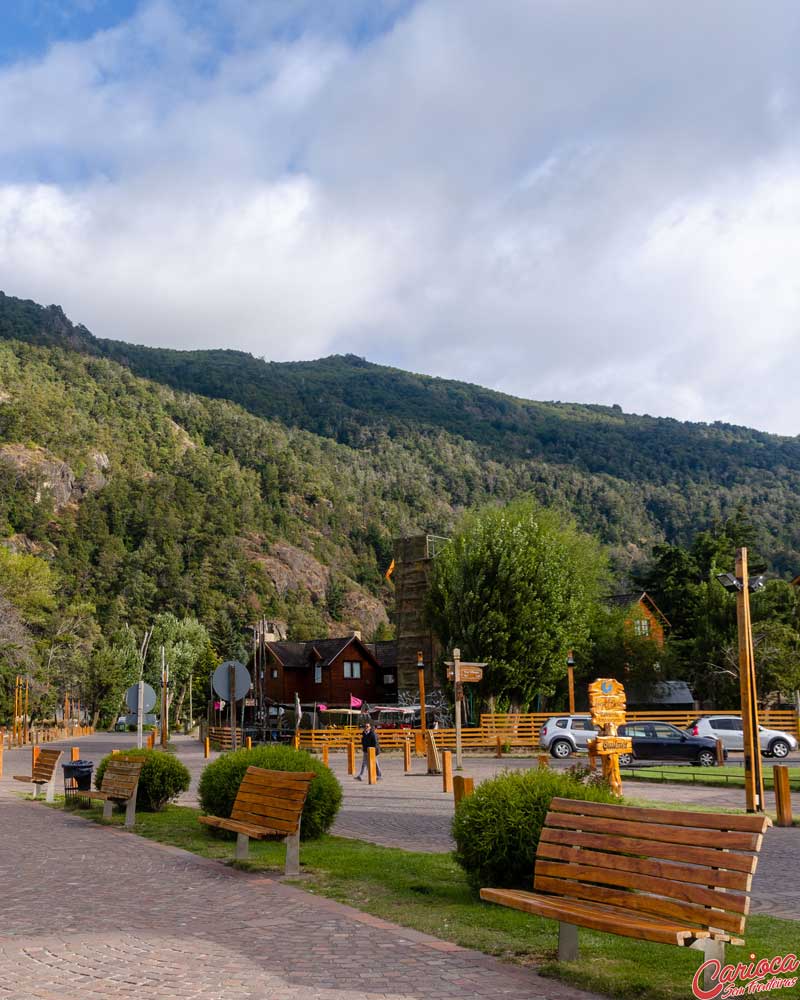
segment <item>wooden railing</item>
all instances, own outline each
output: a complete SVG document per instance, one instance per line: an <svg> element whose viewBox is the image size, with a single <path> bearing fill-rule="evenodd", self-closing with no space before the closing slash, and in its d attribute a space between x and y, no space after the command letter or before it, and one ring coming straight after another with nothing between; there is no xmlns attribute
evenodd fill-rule
<svg viewBox="0 0 800 1000"><path fill-rule="evenodd" d="M38 745L64 739L69 739L95 733L94 727L75 724L66 726L36 726L29 729L27 740L21 740L14 741L13 730L0 728L0 749L24 746Z"/></svg>

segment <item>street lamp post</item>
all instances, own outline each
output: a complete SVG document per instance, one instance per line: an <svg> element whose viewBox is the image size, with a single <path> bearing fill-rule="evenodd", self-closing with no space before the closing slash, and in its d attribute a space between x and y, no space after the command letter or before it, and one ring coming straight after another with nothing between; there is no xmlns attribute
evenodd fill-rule
<svg viewBox="0 0 800 1000"><path fill-rule="evenodd" d="M743 732L745 775L746 807L748 812L764 812L764 790L760 748L755 669L749 597L750 592L760 589L764 584L761 575L750 578L748 570L747 548L740 548L736 554L735 574L721 574L717 578L724 588L736 594L739 661L740 694Z"/></svg>

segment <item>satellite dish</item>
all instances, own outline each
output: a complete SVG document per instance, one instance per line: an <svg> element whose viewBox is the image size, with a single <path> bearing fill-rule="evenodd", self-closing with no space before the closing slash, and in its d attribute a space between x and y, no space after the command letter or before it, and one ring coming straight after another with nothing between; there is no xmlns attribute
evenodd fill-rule
<svg viewBox="0 0 800 1000"><path fill-rule="evenodd" d="M214 691L225 701L237 701L243 698L251 688L251 680L249 672L245 666L239 661L226 661L216 668L212 680ZM233 674L233 693L231 689L231 674Z"/></svg>
<svg viewBox="0 0 800 1000"><path fill-rule="evenodd" d="M138 714L139 683L136 683L128 688L125 695L125 700L131 714ZM150 712L156 703L156 694L153 688L149 684L143 683L143 699L142 715Z"/></svg>

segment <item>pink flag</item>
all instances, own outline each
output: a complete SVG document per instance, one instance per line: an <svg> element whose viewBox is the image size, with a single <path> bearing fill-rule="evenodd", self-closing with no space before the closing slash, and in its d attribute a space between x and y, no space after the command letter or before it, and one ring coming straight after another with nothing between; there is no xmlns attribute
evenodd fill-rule
<svg viewBox="0 0 800 1000"><path fill-rule="evenodd" d="M358 708L362 706L362 700L359 699L351 695L350 698L350 708Z"/></svg>
<svg viewBox="0 0 800 1000"><path fill-rule="evenodd" d="M319 711L327 711L327 705L323 704L319 704L318 707Z"/></svg>

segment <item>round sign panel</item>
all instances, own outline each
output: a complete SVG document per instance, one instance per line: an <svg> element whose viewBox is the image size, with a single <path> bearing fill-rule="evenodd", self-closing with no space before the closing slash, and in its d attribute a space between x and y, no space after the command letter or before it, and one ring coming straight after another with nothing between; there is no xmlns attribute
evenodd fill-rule
<svg viewBox="0 0 800 1000"><path fill-rule="evenodd" d="M143 683L143 701L142 714L150 712L156 703L156 694L153 688L149 684ZM133 684L127 690L125 696L126 703L131 713L138 714L138 704L139 684Z"/></svg>
<svg viewBox="0 0 800 1000"><path fill-rule="evenodd" d="M249 672L245 666L239 661L226 661L216 668L212 680L214 690L221 698L227 701L237 701L244 697L251 687L251 680ZM233 673L233 692L231 692L231 677Z"/></svg>

